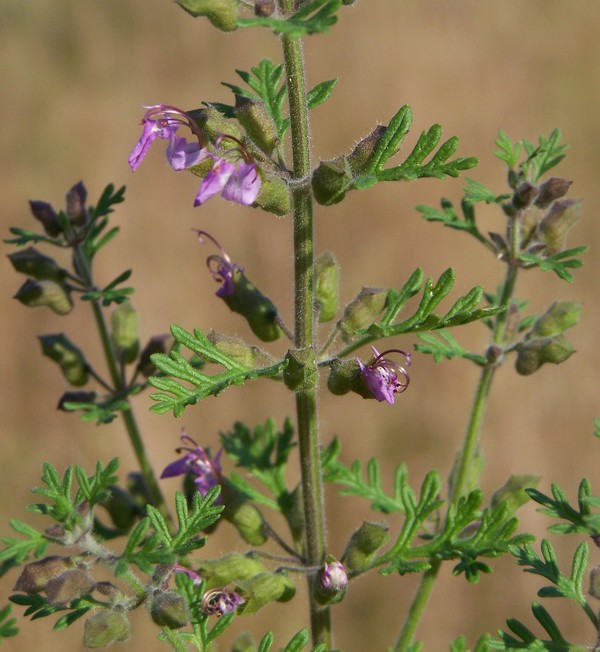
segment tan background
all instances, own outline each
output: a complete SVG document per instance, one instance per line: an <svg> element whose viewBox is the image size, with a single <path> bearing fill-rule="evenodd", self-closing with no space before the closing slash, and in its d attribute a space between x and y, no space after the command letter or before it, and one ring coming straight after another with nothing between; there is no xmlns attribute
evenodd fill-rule
<svg viewBox="0 0 600 652"><path fill-rule="evenodd" d="M571 333L578 352L565 366L544 369L531 378L519 378L509 366L499 374L485 424L485 491L492 492L511 473L539 473L543 490L557 480L573 498L580 478L586 474L597 485L597 443L593 437L599 361L597 338L599 155L600 5L594 0L443 1L363 0L344 12L332 35L309 38L305 48L310 85L339 75L340 81L329 103L313 112L314 158L338 155L407 102L416 114L408 145L435 121L461 140L460 154L478 156L482 164L469 175L504 192L504 169L491 153L499 127L512 137L533 139L559 125L572 149L558 173L574 181L571 195L585 198L586 215L569 244L590 243L591 250L572 287L537 271L519 278L518 296L531 298L531 311L543 311L556 297L585 303L584 322ZM279 58L277 38L258 30L225 35L186 15L169 1L124 0L4 0L0 5L0 43L2 187L2 235L7 236L9 225L33 226L26 200L43 199L61 207L65 190L82 178L94 202L106 183L127 184L127 201L114 216L122 235L99 259L100 280L108 281L126 267L133 267L143 338L166 331L171 321L186 327L214 328L249 336L244 323L213 297L215 287L204 270L204 255L189 230L193 227L210 231L291 319L292 274L290 221L214 200L202 209L191 208L198 180L170 170L157 150L133 176L125 160L139 133L140 105L163 102L191 108L206 100L230 100L220 81L236 82L235 68L247 69L265 56ZM38 522L25 510L45 459L60 468L75 462L91 470L96 460L120 455L123 473L136 467L119 421L100 430L53 409L65 386L54 364L40 359L37 334L65 331L79 344L98 350L89 311L82 305L66 319L42 309L28 310L10 299L22 281L6 261L0 279L3 348L0 362L3 381L1 413L0 534L9 535L8 516ZM456 294L480 283L493 290L503 270L484 249L460 234L420 220L415 204L437 204L441 195L459 200L463 180L388 185L351 195L342 205L316 212L317 250L334 249L342 266L342 295L347 302L362 285L400 285L418 265L435 278L450 265L457 270ZM415 356L411 387L394 408L353 397L335 398L322 391L322 430L325 443L336 433L343 441L345 462L378 455L388 487L396 464L406 460L415 487L431 467L447 474L462 434L478 372L464 361L434 365L427 357ZM467 633L472 645L478 632L497 630L510 615L532 622L528 606L541 584L505 559L476 587L444 572L432 599L430 612L418 634L428 650L443 650L459 633ZM182 424L204 445L217 446L217 434L238 419L254 424L272 413L280 420L294 409L289 395L279 387L257 382L190 409L181 420L150 415L148 397L136 399L135 408L157 469L171 460ZM393 642L416 583L412 576L358 580L334 614L338 646L347 651L382 650ZM53 635L49 619L29 624L5 649L80 650L81 624ZM292 605L278 606L255 619L239 619L236 626L249 627L257 637L273 626L280 646L306 622L301 595ZM328 490L330 548L337 555L360 520L374 516L353 498L338 499ZM547 605L577 642L588 644L596 638L583 617L555 601ZM159 649L155 631L143 614L135 614L132 649ZM478 352L486 347L486 330L476 325L454 332L463 344ZM523 510L524 527L543 537L548 521L529 507ZM482 231L502 229L499 212L483 208L479 213ZM212 556L229 550L225 526L209 545ZM572 536L564 541L563 568L568 569L570 552L580 539ZM2 594L9 594L15 575L3 579ZM392 343L411 348L412 337Z"/></svg>

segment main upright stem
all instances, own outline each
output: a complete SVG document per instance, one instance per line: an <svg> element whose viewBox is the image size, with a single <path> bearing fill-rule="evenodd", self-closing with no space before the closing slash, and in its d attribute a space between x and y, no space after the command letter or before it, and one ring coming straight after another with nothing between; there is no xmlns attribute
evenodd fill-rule
<svg viewBox="0 0 600 652"><path fill-rule="evenodd" d="M290 111L293 163L293 205L295 272L295 344L298 349L314 348L314 327L313 228L312 195L308 180L311 170L308 111L301 40L283 35L282 41ZM316 388L296 391L296 405L305 525L307 565L314 567L322 566L325 553L325 534L317 408ZM330 609L319 606L314 597L314 585L317 576L313 572L309 576L310 614L313 644L324 643L330 647ZM292 10L292 0L283 0L284 10Z"/></svg>

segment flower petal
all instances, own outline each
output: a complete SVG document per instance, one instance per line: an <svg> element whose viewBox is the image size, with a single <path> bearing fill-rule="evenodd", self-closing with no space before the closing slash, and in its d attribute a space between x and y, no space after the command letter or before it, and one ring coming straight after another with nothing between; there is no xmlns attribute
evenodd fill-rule
<svg viewBox="0 0 600 652"><path fill-rule="evenodd" d="M230 177L235 171L235 165L218 158L214 166L204 179L196 196L194 203L194 207L201 205L214 195L222 191Z"/></svg>
<svg viewBox="0 0 600 652"><path fill-rule="evenodd" d="M177 171L182 170L197 164L207 158L208 154L205 149L201 148L197 142L190 142L189 144L185 138L173 135L167 147L166 154L168 160L172 168Z"/></svg>
<svg viewBox="0 0 600 652"><path fill-rule="evenodd" d="M194 458L193 454L188 454L166 466L161 475L160 478L174 477L180 475L186 474L190 469L190 463Z"/></svg>
<svg viewBox="0 0 600 652"><path fill-rule="evenodd" d="M235 171L229 178L223 190L222 195L224 199L243 205L251 205L256 199L260 191L261 185L261 180L256 167L256 163L243 163L237 167Z"/></svg>

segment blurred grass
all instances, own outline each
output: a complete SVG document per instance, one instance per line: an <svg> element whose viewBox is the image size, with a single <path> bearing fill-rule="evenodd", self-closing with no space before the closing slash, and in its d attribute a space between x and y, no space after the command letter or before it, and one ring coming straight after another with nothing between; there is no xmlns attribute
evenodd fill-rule
<svg viewBox="0 0 600 652"><path fill-rule="evenodd" d="M594 483L597 460L592 433L597 408L598 232L595 213L599 200L600 43L597 34L600 6L595 0L463 1L363 0L344 12L331 37L311 37L306 44L309 83L341 77L330 102L313 113L315 160L345 152L378 122L385 123L401 104L410 103L416 116L409 144L435 121L461 140L460 154L477 156L482 164L468 175L503 192L503 168L491 155L499 127L513 137L533 140L559 126L571 148L558 173L574 181L570 196L585 198L586 217L574 230L570 244L592 245L572 287L547 274L522 275L517 295L531 298L531 312L544 310L555 298L583 301L584 322L570 333L579 353L560 368L544 368L532 378L520 378L509 367L499 374L484 428L485 490L491 492L512 472L542 475L541 489L557 480L573 497L580 477L588 475ZM93 202L107 183L127 184L127 201L115 214L122 233L99 264L104 281L131 266L144 338L166 331L170 322L248 335L244 324L213 298L214 285L204 270L204 256L189 229L202 228L214 235L291 321L292 278L290 222L214 200L201 210L191 208L198 180L170 172L160 152L153 152L134 176L127 167L127 155L138 136L142 104L164 102L190 108L206 100L229 100L219 81L236 81L235 68L247 69L266 56L279 59L277 39L260 30L224 35L179 10L174 3L155 0L3 0L0 4L0 44L2 187L2 232L12 225L31 226L27 199L45 199L60 207L68 187L83 178ZM24 509L45 459L60 467L76 462L91 469L96 460L120 455L123 474L136 466L118 422L99 430L53 409L64 385L52 363L40 359L37 334L66 331L80 346L96 340L84 305L67 318L25 308L10 299L22 281L7 262L0 277L0 312L4 345L0 363L4 380L1 409L3 470L0 476L0 532L8 534L7 517L29 519ZM389 185L351 196L341 205L317 212L317 252L333 248L342 267L342 296L348 302L362 285L400 285L418 265L434 277L451 265L457 270L457 294L479 283L494 289L503 272L490 256L458 233L421 221L413 205L438 203L440 197L460 198L462 179ZM340 435L346 461L378 455L388 483L398 462L406 461L416 487L430 467L447 474L461 438L477 374L464 361L437 365L417 355L410 389L393 409L349 396L337 398L321 393L323 440ZM478 587L468 586L463 578L442 577L419 635L428 651L447 649L447 641L464 632L470 636L502 627L508 615L531 622L528 606L540 584L503 559ZM199 405L180 420L149 415L147 397L136 401L137 414L157 468L171 460L182 424L202 443L216 447L218 434L238 418L254 424L272 414L280 420L294 409L288 393L267 383L255 383ZM334 614L338 646L347 651L384 649L396 635L417 578L360 579ZM6 646L10 649L80 650L81 625L51 636L49 622L37 620ZM294 606L285 605L238 624L252 629L256 636L274 626L280 645L305 623L300 596ZM328 490L331 551L339 555L358 520L355 503ZM593 640L579 616L555 603L553 614L580 643ZM131 650L158 645L144 614L135 614ZM486 346L486 330L474 324L454 334L475 351ZM547 522L529 506L523 511L524 527L543 537ZM501 215L483 207L480 222L492 231L501 229ZM227 552L228 537L214 536L207 555ZM9 595L14 575L2 579L1 595ZM568 554L577 541L567 540L562 547Z"/></svg>

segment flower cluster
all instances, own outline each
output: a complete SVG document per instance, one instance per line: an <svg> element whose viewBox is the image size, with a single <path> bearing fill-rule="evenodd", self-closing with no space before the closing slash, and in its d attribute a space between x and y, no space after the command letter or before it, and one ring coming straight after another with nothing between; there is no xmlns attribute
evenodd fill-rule
<svg viewBox="0 0 600 652"><path fill-rule="evenodd" d="M361 372L363 378L369 390L378 401L387 401L390 405L394 405L395 395L401 393L406 390L410 382L410 378L407 371L404 367L385 357L388 353L399 353L405 357L407 367L411 365L411 357L409 353L399 349L392 349L379 353L375 347L372 347L374 354L373 360L368 365L363 364L361 360L357 359Z"/></svg>
<svg viewBox="0 0 600 652"><path fill-rule="evenodd" d="M194 483L196 484L198 492L203 496L213 487L221 483L221 467L219 459L222 453L222 448L213 459L191 438L185 432L181 436L181 441L190 443L194 447L183 446L176 449L177 454L187 451L183 457L167 465L163 471L160 477L165 478L191 473L195 476Z"/></svg>
<svg viewBox="0 0 600 652"><path fill-rule="evenodd" d="M212 166L204 178L194 201L194 206L201 205L214 195L220 193L223 198L242 205L252 205L257 198L261 187L261 179L256 164L250 157L240 142L231 135L221 134L214 143L215 152L205 146L200 128L193 118L187 113L176 107L159 104L146 107L146 112L142 120L143 130L140 138L132 150L128 159L132 172L137 169L147 154L153 142L158 139L169 140L166 151L167 159L172 168L177 171L190 168L204 162L212 162ZM185 126L193 133L197 141L188 142L185 138L176 134L181 125ZM233 143L232 147L227 147L226 143Z"/></svg>

